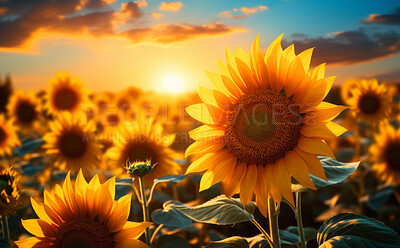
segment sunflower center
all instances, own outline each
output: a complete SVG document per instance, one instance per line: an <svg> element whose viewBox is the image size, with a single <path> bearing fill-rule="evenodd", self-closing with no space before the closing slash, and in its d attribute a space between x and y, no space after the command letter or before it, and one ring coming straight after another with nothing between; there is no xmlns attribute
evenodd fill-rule
<svg viewBox="0 0 400 248"><path fill-rule="evenodd" d="M18 121L24 124L29 124L33 122L36 118L37 117L37 113L34 105L27 101L22 101L17 105L16 109L16 113Z"/></svg>
<svg viewBox="0 0 400 248"><path fill-rule="evenodd" d="M7 137L7 135L4 129L2 128L4 127L0 127L0 144L2 144L3 140L4 142Z"/></svg>
<svg viewBox="0 0 400 248"><path fill-rule="evenodd" d="M400 172L400 143L396 142L397 143L389 144L389 145L386 149L385 155L388 167L389 165L390 169L392 169Z"/></svg>
<svg viewBox="0 0 400 248"><path fill-rule="evenodd" d="M76 106L78 101L78 97L76 93L73 89L67 88L63 88L58 90L54 97L54 104L58 109L63 110L68 110L72 109Z"/></svg>
<svg viewBox="0 0 400 248"><path fill-rule="evenodd" d="M362 96L361 96L359 100L358 105L362 113L367 114L374 114L378 112L381 106L381 102L378 96L377 95L367 94Z"/></svg>
<svg viewBox="0 0 400 248"><path fill-rule="evenodd" d="M60 228L58 232L54 243L54 247L59 248L110 248L114 247L114 243L113 238L110 232L105 225L98 221L86 218L79 218L67 222L63 224Z"/></svg>
<svg viewBox="0 0 400 248"><path fill-rule="evenodd" d="M112 126L116 126L119 122L119 117L117 113L111 113L113 114L109 114L106 119L107 119L107 124Z"/></svg>
<svg viewBox="0 0 400 248"><path fill-rule="evenodd" d="M229 115L227 127L225 135L227 142L227 146L231 153L236 155L239 161L249 164L257 164L266 165L272 163L285 156L285 154L296 146L299 138L301 126L301 117L298 111L298 106L292 103L292 101L275 91L268 89L257 92L254 95L244 96L234 105L233 109Z"/></svg>
<svg viewBox="0 0 400 248"><path fill-rule="evenodd" d="M59 141L59 145L60 153L69 158L75 159L78 158L82 157L85 153L87 148L87 141L84 136L84 135L80 133L66 132L60 137Z"/></svg>
<svg viewBox="0 0 400 248"><path fill-rule="evenodd" d="M149 160L151 159L152 164L158 163L159 161L158 154L153 144L146 142L137 141L135 142L129 143L124 150L122 154L122 161L124 165L128 158L130 162L143 161Z"/></svg>

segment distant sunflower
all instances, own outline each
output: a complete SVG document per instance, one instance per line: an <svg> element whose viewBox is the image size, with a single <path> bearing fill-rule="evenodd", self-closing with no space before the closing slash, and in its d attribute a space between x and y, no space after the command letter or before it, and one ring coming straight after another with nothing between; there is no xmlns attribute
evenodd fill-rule
<svg viewBox="0 0 400 248"><path fill-rule="evenodd" d="M69 172L62 186L56 185L54 190L44 192L45 197L44 203L38 203L31 197L32 207L40 219L34 219L22 220L22 224L26 230L36 237L28 238L15 242L20 248L43 247L49 247L62 248L66 247L83 248L103 248L148 247L138 239L151 223L147 222L142 223L127 221L130 212L131 200L131 195L124 196L117 201L114 201L115 195L115 178L112 178L103 184L101 184L98 176L96 174L88 184L83 176L80 170L74 188L72 185Z"/></svg>
<svg viewBox="0 0 400 248"><path fill-rule="evenodd" d="M20 145L20 142L16 133L16 130L14 126L11 121L7 121L4 116L4 114L0 114L0 157L4 157L6 155L11 155L12 153L12 149Z"/></svg>
<svg viewBox="0 0 400 248"><path fill-rule="evenodd" d="M57 114L61 112L66 111L73 113L82 110L82 105L88 101L88 94L87 90L83 89L83 82L76 78L71 78L70 74L66 72L65 74L57 73L55 78L49 80L50 86L47 90L46 95L46 107L50 114Z"/></svg>
<svg viewBox="0 0 400 248"><path fill-rule="evenodd" d="M200 190L204 190L221 181L223 191L229 198L240 191L240 198L243 204L250 202L255 191L257 205L263 214L267 216L267 199L272 198L275 202L280 203L282 195L294 206L291 188L291 176L308 188L316 189L310 178L309 173L326 180L325 172L316 154L334 157L330 148L323 139L334 138L345 132L344 128L330 121L346 108L322 101L328 93L335 77L324 78L325 64L319 65L309 72L309 66L313 49L309 49L295 56L293 44L283 51L281 47L281 34L269 47L264 58L261 53L257 36L252 46L250 56L238 47L234 55L227 49L227 66L219 59L218 66L221 74L206 72L217 90L200 88L199 95L204 103L189 106L186 110L195 119L205 124L191 131L189 136L196 141L186 151L186 156L195 154L197 159L190 165L186 173L206 171L201 179Z"/></svg>
<svg viewBox="0 0 400 248"><path fill-rule="evenodd" d="M344 103L347 103L348 100L352 98L352 90L357 87L358 81L359 80L351 79L343 83L340 87L341 98Z"/></svg>
<svg viewBox="0 0 400 248"><path fill-rule="evenodd" d="M364 80L366 79L358 81L357 87L352 90L352 97L348 99L347 103L351 108L354 112L354 114L358 120L372 125L388 117L390 113L391 104L394 97L388 94L388 89L385 84L379 84L376 79Z"/></svg>
<svg viewBox="0 0 400 248"><path fill-rule="evenodd" d="M19 193L17 185L19 180L19 176L17 172L10 167L2 169L0 165L0 216L7 217L15 213L16 208L18 207L19 201Z"/></svg>
<svg viewBox="0 0 400 248"><path fill-rule="evenodd" d="M174 160L176 157L176 153L168 147L173 143L176 136L172 134L168 135L163 135L163 128L161 123L152 119L147 119L132 123L120 126L120 132L116 138L114 146L107 150L106 155L109 160L109 164L116 169L120 168L121 169L125 166L127 161L133 162L150 160L155 167L151 173L144 177L144 183L146 187L151 187L154 179L160 177L174 174L178 174L181 172L180 167Z"/></svg>
<svg viewBox="0 0 400 248"><path fill-rule="evenodd" d="M370 146L369 151L373 163L372 168L378 175L382 181L396 185L400 185L400 129L396 129L387 121L385 121L380 124L379 133L375 135L374 139L375 143Z"/></svg>
<svg viewBox="0 0 400 248"><path fill-rule="evenodd" d="M7 107L8 113L13 122L23 132L28 131L32 131L41 128L39 121L40 121L40 104L33 91L25 92L19 90L15 90L10 99Z"/></svg>
<svg viewBox="0 0 400 248"><path fill-rule="evenodd" d="M101 144L97 143L94 133L95 127L94 122L90 121L87 123L83 123L83 120L79 118L79 115L72 116L70 113L63 113L58 118L58 119L50 123L50 132L46 134L43 138L46 143L43 147L47 149L47 154L50 154L54 156L56 166L64 170L78 171L81 167L90 171L91 169L95 168L101 154Z"/></svg>

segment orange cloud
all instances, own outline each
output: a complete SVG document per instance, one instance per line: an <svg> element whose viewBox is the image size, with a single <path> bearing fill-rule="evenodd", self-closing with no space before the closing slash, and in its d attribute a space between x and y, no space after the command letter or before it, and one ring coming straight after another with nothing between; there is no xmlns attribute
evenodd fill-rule
<svg viewBox="0 0 400 248"><path fill-rule="evenodd" d="M160 13L154 12L150 15L154 18L157 19L161 19L164 15Z"/></svg>
<svg viewBox="0 0 400 248"><path fill-rule="evenodd" d="M182 6L182 3L178 1L179 2L161 2L161 5L159 6L159 10L161 10L175 12L179 11Z"/></svg>
<svg viewBox="0 0 400 248"><path fill-rule="evenodd" d="M137 4L138 7L145 7L149 4L145 1L147 0L139 0L134 2L136 4Z"/></svg>
<svg viewBox="0 0 400 248"><path fill-rule="evenodd" d="M260 6L251 8L244 7L240 8L240 11L243 13L239 15L233 15L231 12L231 11L224 11L218 14L218 17L222 18L225 17L225 18L238 19L243 18L249 15L257 12L261 12L265 10L268 10L268 7L264 6ZM239 12L239 9L236 8L232 10L234 12Z"/></svg>
<svg viewBox="0 0 400 248"><path fill-rule="evenodd" d="M120 34L120 35L129 39L133 42L133 44L146 42L151 43L168 44L182 41L196 38L204 36L213 36L237 32L245 31L247 29L235 27L228 27L221 23L209 23L211 24L199 25L177 24L159 24L149 28L136 29L132 29L124 32Z"/></svg>
<svg viewBox="0 0 400 248"><path fill-rule="evenodd" d="M235 19L240 19L245 17L248 16L243 14L241 15L233 15L229 12L231 11L225 11L220 13L219 12L218 17L222 17L221 18L223 17Z"/></svg>

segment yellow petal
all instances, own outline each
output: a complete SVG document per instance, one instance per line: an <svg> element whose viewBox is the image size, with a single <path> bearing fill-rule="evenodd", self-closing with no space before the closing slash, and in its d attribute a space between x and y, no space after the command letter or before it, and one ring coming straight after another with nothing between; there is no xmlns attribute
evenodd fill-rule
<svg viewBox="0 0 400 248"><path fill-rule="evenodd" d="M318 157L314 154L308 153L303 151L297 147L294 150L305 162L307 166L309 173L315 176L324 180L328 181L327 176L326 178L325 172L323 168L322 164Z"/></svg>
<svg viewBox="0 0 400 248"><path fill-rule="evenodd" d="M189 136L193 139L197 141L206 142L212 142L222 141L224 136L225 136L225 131L218 129L205 125L203 125L189 132Z"/></svg>
<svg viewBox="0 0 400 248"><path fill-rule="evenodd" d="M309 153L320 155L331 156L329 157L335 158L335 157L330 147L322 140L315 138L300 137L298 141L298 147L302 150Z"/></svg>
<svg viewBox="0 0 400 248"><path fill-rule="evenodd" d="M246 174L240 185L240 198L241 202L245 205L249 203L251 200L253 196L253 192L257 181L258 172L257 165L253 164L249 165L246 171Z"/></svg>
<svg viewBox="0 0 400 248"><path fill-rule="evenodd" d="M125 195L119 199L113 208L111 213L110 216L107 221L110 232L113 233L118 231L121 230L126 223L129 216L131 204L131 195Z"/></svg>
<svg viewBox="0 0 400 248"><path fill-rule="evenodd" d="M294 206L294 202L293 195L291 188L291 177L287 168L286 163L284 158L282 158L277 161L274 165L274 180L277 187L283 196L288 202Z"/></svg>
<svg viewBox="0 0 400 248"><path fill-rule="evenodd" d="M196 159L188 168L186 172L186 174L198 172L202 172L203 171L212 168L214 168L216 164L220 162L228 153L225 149L212 153L210 153L206 154L200 158Z"/></svg>
<svg viewBox="0 0 400 248"><path fill-rule="evenodd" d="M212 185L214 174L212 171L208 170L203 174L203 175L200 182L200 186L199 190L200 192L205 190L211 187Z"/></svg>
<svg viewBox="0 0 400 248"><path fill-rule="evenodd" d="M56 233L53 227L49 224L43 220L39 219L29 219L27 220L21 220L23 227L30 233L35 236L40 237L45 237L49 238L51 237L55 237Z"/></svg>
<svg viewBox="0 0 400 248"><path fill-rule="evenodd" d="M288 170L291 175L300 183L304 186L309 188L312 189L316 190L316 188L312 182L310 177L308 173L308 169L306 164L302 158L295 152L293 151L289 151L285 156L285 163Z"/></svg>
<svg viewBox="0 0 400 248"><path fill-rule="evenodd" d="M185 154L185 158L186 158L193 154L200 153L204 154L205 153L210 153L215 152L221 149L225 146L225 143L208 143L198 142L194 142L186 149Z"/></svg>
<svg viewBox="0 0 400 248"><path fill-rule="evenodd" d="M213 185L221 181L231 174L235 168L237 159L236 156L230 155L225 158L218 163L213 170L214 174L213 182L212 183Z"/></svg>
<svg viewBox="0 0 400 248"><path fill-rule="evenodd" d="M243 163L237 163L235 170L226 178L222 181L222 192L229 198L233 196L239 190L240 186L241 183L245 175L246 169L247 169L247 165Z"/></svg>

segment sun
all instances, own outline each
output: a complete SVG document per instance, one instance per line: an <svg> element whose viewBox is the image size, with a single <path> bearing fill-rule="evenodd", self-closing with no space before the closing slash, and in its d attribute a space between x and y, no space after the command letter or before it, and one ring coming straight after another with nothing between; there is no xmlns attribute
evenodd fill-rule
<svg viewBox="0 0 400 248"><path fill-rule="evenodd" d="M184 80L180 77L176 75L168 75L162 79L162 84L160 89L159 90L163 92L172 93L181 93L185 91L185 87Z"/></svg>

